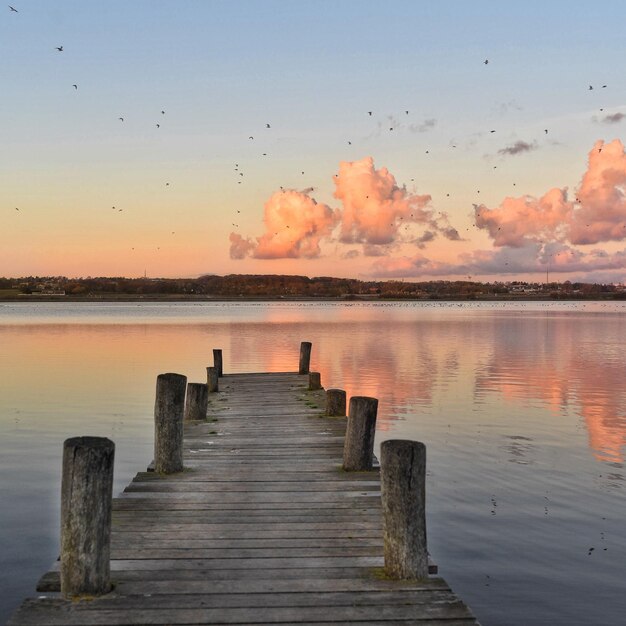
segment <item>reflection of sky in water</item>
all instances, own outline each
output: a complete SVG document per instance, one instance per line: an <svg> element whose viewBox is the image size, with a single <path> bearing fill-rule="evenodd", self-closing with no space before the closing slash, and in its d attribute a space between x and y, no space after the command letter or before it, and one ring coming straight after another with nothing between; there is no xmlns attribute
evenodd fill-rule
<svg viewBox="0 0 626 626"><path fill-rule="evenodd" d="M223 348L226 371L283 371L296 369L300 340L313 341L312 367L321 371L323 385L344 387L349 393L379 397L378 439L407 436L427 442L429 459L429 542L443 574L486 624L573 623L618 623L625 608L618 581L623 578L626 546L621 529L624 516L624 445L626 441L626 393L622 384L626 363L625 304L577 303L448 304L438 302L419 304L191 304L0 305L0 498L13 506L0 508L2 588L9 592L0 603L0 622L16 598L32 592L35 580L56 556L61 445L66 437L84 434L107 435L116 441L116 491L152 458L152 410L156 375L169 370L186 374L190 381L202 381L214 347Z"/></svg>

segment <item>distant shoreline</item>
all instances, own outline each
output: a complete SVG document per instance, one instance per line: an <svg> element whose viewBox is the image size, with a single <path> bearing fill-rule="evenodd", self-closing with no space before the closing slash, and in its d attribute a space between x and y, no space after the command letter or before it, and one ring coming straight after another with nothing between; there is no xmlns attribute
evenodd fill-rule
<svg viewBox="0 0 626 626"><path fill-rule="evenodd" d="M556 298L549 295L535 294L514 295L506 294L469 297L459 296L423 297L387 297L365 296L361 295L334 297L290 296L207 296L179 295L154 295L134 296L130 295L74 296L32 295L22 295L15 297L0 297L0 303L23 303L54 302L64 303L68 302L101 303L130 303L163 302L173 303L182 302L211 303L229 302L323 302L346 303L365 302L506 302L529 301L620 301L626 298L616 298L613 294L586 296L563 296Z"/></svg>

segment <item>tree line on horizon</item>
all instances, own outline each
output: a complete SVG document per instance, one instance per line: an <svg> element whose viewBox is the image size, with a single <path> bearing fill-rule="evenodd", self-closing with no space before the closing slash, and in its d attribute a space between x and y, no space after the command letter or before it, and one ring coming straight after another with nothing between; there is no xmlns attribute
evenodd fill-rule
<svg viewBox="0 0 626 626"><path fill-rule="evenodd" d="M532 283L520 281L485 283L470 280L409 282L396 280L376 281L328 277L312 277L293 275L267 275L231 274L226 276L207 275L196 278L151 278L101 277L69 278L61 276L43 277L0 278L0 290L28 294L62 293L74 296L174 296L179 295L189 297L316 297L347 298L351 297L400 298L478 297L540 294L562 297L618 296L624 293L622 288L614 285L576 282Z"/></svg>

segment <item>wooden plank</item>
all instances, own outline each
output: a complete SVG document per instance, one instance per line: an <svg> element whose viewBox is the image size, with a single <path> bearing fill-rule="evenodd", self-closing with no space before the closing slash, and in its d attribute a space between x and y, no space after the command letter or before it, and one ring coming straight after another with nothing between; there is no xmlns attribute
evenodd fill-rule
<svg viewBox="0 0 626 626"><path fill-rule="evenodd" d="M400 585L395 581L351 578L347 579L337 578L316 579L308 578L297 578L286 580L277 579L267 580L180 580L120 581L116 589L127 595L149 593L153 595L164 594L200 594L241 593L254 594L258 593L337 592L357 591L366 593L389 590L420 591L424 590L437 591L451 591L442 579L430 579L422 582L408 581Z"/></svg>
<svg viewBox="0 0 626 626"><path fill-rule="evenodd" d="M455 619L471 617L468 609L459 601L420 605L418 611L414 605L395 604L375 607L375 620L372 615L374 606L350 606L282 607L268 608L262 611L257 607L248 608L136 609L128 607L116 611L103 607L98 610L81 610L87 603L75 603L71 609L65 601L44 598L33 603L31 612L24 611L22 620L9 622L9 626L52 626L103 625L120 626L128 624L168 624L172 625L205 624L239 624L243 622L273 624L298 624L304 621L328 622L329 612L334 623L348 623L355 620L368 620L372 623L382 623L392 620L411 620L416 623L431 619Z"/></svg>
<svg viewBox="0 0 626 626"><path fill-rule="evenodd" d="M311 592L307 591L295 592L279 592L272 590L266 593L251 594L247 592L234 593L229 590L222 593L211 593L208 598L204 593L154 594L123 594L116 592L104 600L79 603L75 612L90 613L106 608L107 610L186 609L203 608L210 604L211 609L222 608L238 609L243 608L269 609L283 607L303 608L323 606L327 607L376 606L400 604L406 606L415 606L416 612L424 609L424 604L452 604L458 602L450 590L398 590L393 590L375 590Z"/></svg>
<svg viewBox="0 0 626 626"><path fill-rule="evenodd" d="M339 481L335 483L325 483L321 481L303 482L282 482L269 480L264 482L256 481L249 481L234 483L199 481L180 482L173 481L135 482L124 489L124 493L137 492L196 492L201 493L208 492L221 493L234 493L241 492L248 493L263 492L279 493L290 492L302 493L321 492L329 493L338 492L343 493L350 490L369 491L380 493L379 485L364 481L359 482Z"/></svg>
<svg viewBox="0 0 626 626"><path fill-rule="evenodd" d="M343 484L359 483L359 485L363 483L373 486L379 486L379 481L369 472L348 474L338 471L334 474L323 472L309 473L305 480L300 473L273 471L270 476L259 476L258 473L242 472L234 468L227 477L212 470L208 471L195 470L187 472L183 478L184 482L210 482L228 485L239 483L265 483L269 478L272 482L291 483L311 483L334 484L339 482ZM154 482L167 480L152 472L137 473L132 483Z"/></svg>
<svg viewBox="0 0 626 626"><path fill-rule="evenodd" d="M117 571L114 576L115 585L121 586L129 581L150 585L159 581L166 581L171 584L179 582L186 584L192 581L204 581L208 583L224 582L236 587L239 582L245 587L262 580L269 584L283 585L282 589L295 589L314 588L316 584L327 584L339 580L352 580L358 587L362 582L366 589L370 585L388 585L392 588L419 586L439 581L445 586L445 581L439 578L422 581L389 581L379 578L379 570L369 568L338 567L334 568L265 569L261 577L258 570L234 569L229 568L192 570L188 569L152 570L129 570ZM57 592L60 588L58 571L53 570L44 574L37 585L37 591L46 592Z"/></svg>
<svg viewBox="0 0 626 626"><path fill-rule="evenodd" d="M176 560L234 559L238 560L271 559L271 563L284 562L291 562L296 559L311 558L339 557L345 559L359 556L380 557L384 554L381 547L363 546L309 547L269 548L204 548L192 546L182 548L168 547L152 547L136 546L131 542L119 543L112 551L111 560L123 559Z"/></svg>

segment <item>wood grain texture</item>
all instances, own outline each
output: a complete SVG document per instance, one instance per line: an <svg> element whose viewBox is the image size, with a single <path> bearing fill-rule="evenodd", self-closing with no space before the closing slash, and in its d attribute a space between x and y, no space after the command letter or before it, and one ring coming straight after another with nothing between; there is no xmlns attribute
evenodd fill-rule
<svg viewBox="0 0 626 626"><path fill-rule="evenodd" d="M167 475L141 471L113 503L111 542L111 578L116 587L112 593L89 602L71 603L56 597L59 589L58 563L38 581L39 598L26 600L12 617L9 626L169 624L296 624L405 625L456 626L477 624L470 610L457 598L442 578L431 576L423 580L392 581L384 574L383 525L378 471L347 472L342 469L346 417L324 417L326 392L308 391L308 374L287 373L223 375L219 393L209 395L208 421L184 423L184 470Z"/></svg>

